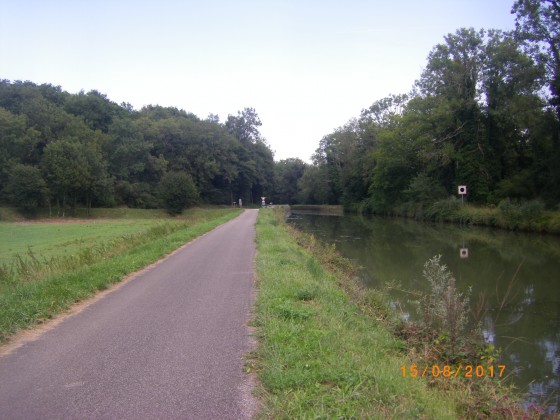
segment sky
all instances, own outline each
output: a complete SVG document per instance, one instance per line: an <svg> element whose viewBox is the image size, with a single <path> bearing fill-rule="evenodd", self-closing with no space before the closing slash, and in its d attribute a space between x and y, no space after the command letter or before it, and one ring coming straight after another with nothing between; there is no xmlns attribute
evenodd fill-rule
<svg viewBox="0 0 560 420"><path fill-rule="evenodd" d="M137 110L146 105L173 106L206 118L210 113L219 115L222 122L246 107L254 108L262 121L261 132L274 152L276 160L297 157L309 162L321 138L360 114L361 110L390 94L408 93L421 74L431 48L444 41L444 36L462 27L509 30L514 28L514 16L509 13L514 0L284 0L280 1L212 0L158 0L154 1L130 0L0 0L0 79L31 81L38 84L49 83L71 93L96 89L116 103L129 102Z"/></svg>

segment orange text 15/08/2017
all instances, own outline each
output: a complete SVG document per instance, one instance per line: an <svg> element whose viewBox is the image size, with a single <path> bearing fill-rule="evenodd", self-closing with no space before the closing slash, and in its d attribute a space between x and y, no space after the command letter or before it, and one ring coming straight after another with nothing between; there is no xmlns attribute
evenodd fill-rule
<svg viewBox="0 0 560 420"><path fill-rule="evenodd" d="M420 366L414 365L402 365L400 369L403 377L447 377L479 378L486 377L503 377L506 367L505 365L492 365L488 366L478 365L461 365L457 366L445 365Z"/></svg>

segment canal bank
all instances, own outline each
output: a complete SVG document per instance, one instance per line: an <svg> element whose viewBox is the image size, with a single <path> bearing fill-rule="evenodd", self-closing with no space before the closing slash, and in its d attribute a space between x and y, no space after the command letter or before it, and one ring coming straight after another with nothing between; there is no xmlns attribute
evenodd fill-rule
<svg viewBox="0 0 560 420"><path fill-rule="evenodd" d="M333 248L321 246L312 238L289 228L284 222L283 211L261 210L257 224L257 258L258 294L253 322L259 339L259 348L247 362L247 370L257 370L261 383L259 392L263 404L262 413L265 417L348 417L385 418L410 417L447 418L483 416L510 417L520 414L519 408L498 384L490 380L462 380L458 378L424 378L403 374L402 366L414 366L415 360L404 341L396 337L391 330L393 316L376 292L363 290L356 280L353 265L338 255Z"/></svg>
<svg viewBox="0 0 560 420"><path fill-rule="evenodd" d="M500 350L499 362L507 366L508 381L514 383L525 405L544 407L548 413L558 411L560 388L560 286L558 275L560 271L560 238L554 235L515 232L499 229L460 226L452 224L418 223L410 219L356 216L348 213L340 217L314 215L293 212L287 222L303 232L314 235L317 241L324 244L335 244L337 251L360 267L360 281L366 288L383 291L404 319L419 320L417 294L429 292L429 283L422 275L425 262L438 254L456 280L456 288L470 297L471 320L479 324L486 343Z"/></svg>
<svg viewBox="0 0 560 420"><path fill-rule="evenodd" d="M393 208L390 212L383 214L374 213L364 205L352 205L346 208L341 205L294 205L290 206L293 211L313 214L332 215L355 214L360 215L410 219L420 222L433 222L496 228L512 231L547 233L560 235L560 211L546 210L544 204L537 200L519 202L504 200L497 206L477 206L469 204L464 204L458 199L452 197L448 199L438 201L430 205L424 203L408 204Z"/></svg>

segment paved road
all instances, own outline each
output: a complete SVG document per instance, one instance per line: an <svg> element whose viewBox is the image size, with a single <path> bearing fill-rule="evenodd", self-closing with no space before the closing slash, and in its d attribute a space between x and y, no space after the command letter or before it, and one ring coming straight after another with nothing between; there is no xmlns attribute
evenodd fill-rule
<svg viewBox="0 0 560 420"><path fill-rule="evenodd" d="M61 323L35 340L0 358L0 419L85 419L89 418L132 419L160 418L165 419L212 419L245 418L251 415L254 404L250 395L249 377L243 373L243 354L250 349L250 337L247 325L254 289L254 226L258 210L247 210L242 215L194 241L175 254Z"/></svg>

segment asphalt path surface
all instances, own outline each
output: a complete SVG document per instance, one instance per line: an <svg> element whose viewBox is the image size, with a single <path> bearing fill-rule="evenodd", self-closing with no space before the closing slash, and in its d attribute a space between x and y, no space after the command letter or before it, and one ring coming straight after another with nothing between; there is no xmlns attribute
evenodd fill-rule
<svg viewBox="0 0 560 420"><path fill-rule="evenodd" d="M247 210L237 218L196 239L162 262L139 274L130 281L63 321L55 327L0 358L0 419L176 419L232 419L247 418L254 414L255 403L251 395L250 377L243 372L243 355L251 349L251 336L247 326L254 293L255 222L258 210Z"/></svg>

